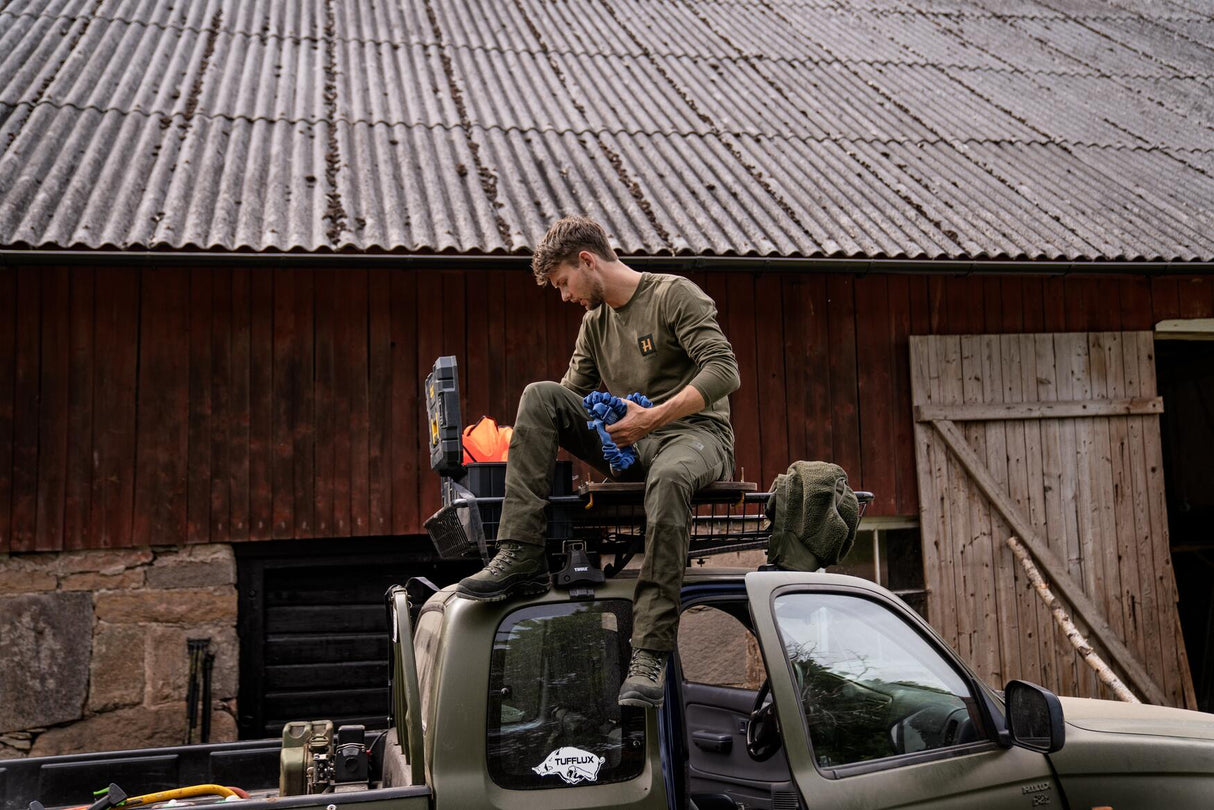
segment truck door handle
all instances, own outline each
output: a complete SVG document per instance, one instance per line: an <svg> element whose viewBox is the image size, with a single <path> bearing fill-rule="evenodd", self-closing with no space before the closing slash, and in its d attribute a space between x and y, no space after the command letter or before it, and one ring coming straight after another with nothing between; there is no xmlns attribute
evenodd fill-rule
<svg viewBox="0 0 1214 810"><path fill-rule="evenodd" d="M715 733L703 731L694 731L692 734L692 740L695 745L702 750L717 753L729 753L732 747L732 736L727 734Z"/></svg>

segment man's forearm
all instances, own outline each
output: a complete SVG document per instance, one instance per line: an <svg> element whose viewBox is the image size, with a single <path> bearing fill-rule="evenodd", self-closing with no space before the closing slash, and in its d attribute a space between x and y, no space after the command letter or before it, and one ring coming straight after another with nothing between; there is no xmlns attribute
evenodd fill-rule
<svg viewBox="0 0 1214 810"><path fill-rule="evenodd" d="M650 429L651 431L684 417L697 413L705 408L707 404L699 390L691 385L687 385L674 396L663 403L650 408L653 417L656 421Z"/></svg>

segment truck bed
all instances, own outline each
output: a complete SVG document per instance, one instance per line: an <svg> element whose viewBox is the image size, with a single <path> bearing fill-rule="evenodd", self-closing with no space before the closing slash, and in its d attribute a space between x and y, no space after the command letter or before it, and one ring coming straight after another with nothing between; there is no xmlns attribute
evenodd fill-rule
<svg viewBox="0 0 1214 810"><path fill-rule="evenodd" d="M94 791L115 783L131 796L196 784L217 784L242 788L254 796L276 796L278 792L280 739L265 739L252 741L131 750L29 759L0 760L0 810L26 810L31 800L41 801L47 808L88 804Z"/></svg>

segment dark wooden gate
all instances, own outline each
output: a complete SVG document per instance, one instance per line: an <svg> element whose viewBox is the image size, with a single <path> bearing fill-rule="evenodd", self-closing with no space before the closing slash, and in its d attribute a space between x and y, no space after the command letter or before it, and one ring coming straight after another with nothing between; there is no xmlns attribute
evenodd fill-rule
<svg viewBox="0 0 1214 810"><path fill-rule="evenodd" d="M978 335L911 337L910 349L925 570L930 621L995 685L1015 676L1032 680L1067 695L1108 696L1043 610L1004 542L1010 534L1020 538L1090 641L1144 701L1193 708L1195 700L1176 608L1176 591L1169 550L1159 425L1162 402L1156 395L1151 332L1083 332L1027 335Z"/></svg>
<svg viewBox="0 0 1214 810"><path fill-rule="evenodd" d="M389 711L389 638L384 597L389 587L423 575L441 586L467 573L470 566L430 561L429 539L415 537L367 540L299 541L237 545L238 561L240 661L238 724L241 739L279 736L286 721L330 719L336 724L359 723L371 728L384 728Z"/></svg>

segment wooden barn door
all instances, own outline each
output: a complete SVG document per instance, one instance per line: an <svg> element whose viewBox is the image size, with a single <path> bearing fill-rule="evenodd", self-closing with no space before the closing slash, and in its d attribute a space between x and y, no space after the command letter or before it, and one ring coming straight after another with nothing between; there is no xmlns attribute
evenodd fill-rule
<svg viewBox="0 0 1214 810"><path fill-rule="evenodd" d="M1033 681L1066 695L1111 697L1056 626L1005 542L1009 535L1020 539L1089 642L1144 702L1196 708L1176 607L1176 591L1169 549L1159 425L1162 401L1156 396L1152 334L1148 332L940 336L910 337L912 390L929 620L990 684L1000 686L1012 676Z"/></svg>

